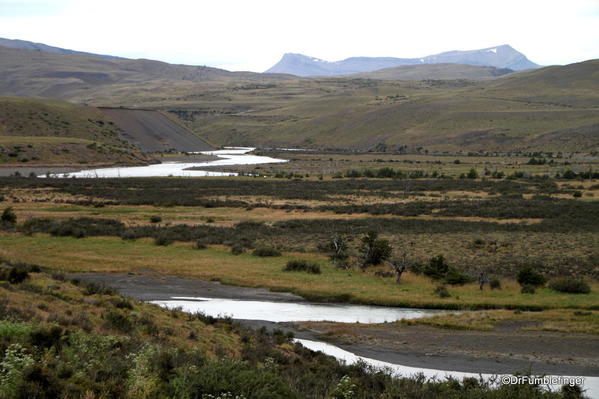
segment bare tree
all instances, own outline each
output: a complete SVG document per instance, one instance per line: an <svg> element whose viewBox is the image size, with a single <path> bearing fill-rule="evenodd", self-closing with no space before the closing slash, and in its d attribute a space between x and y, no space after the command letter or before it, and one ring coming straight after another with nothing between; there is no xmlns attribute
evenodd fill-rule
<svg viewBox="0 0 599 399"><path fill-rule="evenodd" d="M409 247L403 249L399 257L396 257L386 263L392 268L396 275L396 284L400 284L402 275L407 269L409 262L408 260L409 248L412 248L415 244L414 242L410 242Z"/></svg>

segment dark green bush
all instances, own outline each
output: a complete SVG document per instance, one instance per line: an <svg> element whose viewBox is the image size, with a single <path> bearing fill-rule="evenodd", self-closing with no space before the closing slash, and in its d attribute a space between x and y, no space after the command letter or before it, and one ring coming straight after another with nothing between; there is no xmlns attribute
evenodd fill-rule
<svg viewBox="0 0 599 399"><path fill-rule="evenodd" d="M392 248L387 240L378 238L378 232L370 231L361 238L361 245L359 249L361 256L362 267L366 267L370 265L378 265L390 258L392 252Z"/></svg>
<svg viewBox="0 0 599 399"><path fill-rule="evenodd" d="M499 279L497 278L493 278L489 281L489 285L491 289L501 289L501 283Z"/></svg>
<svg viewBox="0 0 599 399"><path fill-rule="evenodd" d="M314 274L320 274L321 272L320 265L316 263L304 260L289 260L283 270L286 271L299 271L306 272Z"/></svg>
<svg viewBox="0 0 599 399"><path fill-rule="evenodd" d="M17 216L14 212L12 207L6 207L0 216L0 221L12 224L15 224L17 220Z"/></svg>
<svg viewBox="0 0 599 399"><path fill-rule="evenodd" d="M108 326L113 329L126 333L130 333L133 329L133 325L129 318L120 312L116 311L109 311L104 314L104 318L106 321Z"/></svg>
<svg viewBox="0 0 599 399"><path fill-rule="evenodd" d="M117 293L115 289L105 285L92 282L85 281L73 280L73 284L74 283L84 288L83 294L87 296L92 295L114 295Z"/></svg>
<svg viewBox="0 0 599 399"><path fill-rule="evenodd" d="M444 285L440 285L435 288L434 293L436 295L440 298L447 298L451 296L446 286Z"/></svg>
<svg viewBox="0 0 599 399"><path fill-rule="evenodd" d="M239 255L243 253L244 253L244 247L240 245L233 245L231 248L231 253L234 255Z"/></svg>
<svg viewBox="0 0 599 399"><path fill-rule="evenodd" d="M470 277L461 270L457 268L453 267L449 267L448 271L445 276L444 281L446 284L455 285L462 285L472 281L472 278Z"/></svg>
<svg viewBox="0 0 599 399"><path fill-rule="evenodd" d="M429 260L429 264L425 266L422 270L423 274L434 279L441 279L445 277L449 270L449 266L446 260L443 255L437 255Z"/></svg>
<svg viewBox="0 0 599 399"><path fill-rule="evenodd" d="M534 285L528 284L524 284L521 289L521 293L524 294L535 294L536 292L536 286Z"/></svg>
<svg viewBox="0 0 599 399"><path fill-rule="evenodd" d="M207 248L207 245L202 241L196 241L193 247L194 249L198 250L202 250Z"/></svg>
<svg viewBox="0 0 599 399"><path fill-rule="evenodd" d="M259 247L254 250L252 254L255 256L264 257L277 257L282 255L280 251L275 248L271 247Z"/></svg>
<svg viewBox="0 0 599 399"><path fill-rule="evenodd" d="M162 234L156 237L155 237L154 241L155 245L162 246L166 246L171 245L174 241L171 237L165 234Z"/></svg>
<svg viewBox="0 0 599 399"><path fill-rule="evenodd" d="M23 268L13 266L9 269L5 268L0 269L0 280L5 280L12 284L18 284L24 281L29 278L29 274L27 270Z"/></svg>
<svg viewBox="0 0 599 399"><path fill-rule="evenodd" d="M548 285L549 288L555 291L566 293L579 294L585 294L590 293L591 289L589 285L581 279L570 277L564 277L551 280Z"/></svg>
<svg viewBox="0 0 599 399"><path fill-rule="evenodd" d="M154 215L150 217L150 222L153 223L160 223L162 221L162 217L160 216Z"/></svg>
<svg viewBox="0 0 599 399"><path fill-rule="evenodd" d="M531 267L525 267L518 272L516 278L519 284L522 286L530 285L536 287L542 286L546 283L546 278L541 274L537 271Z"/></svg>

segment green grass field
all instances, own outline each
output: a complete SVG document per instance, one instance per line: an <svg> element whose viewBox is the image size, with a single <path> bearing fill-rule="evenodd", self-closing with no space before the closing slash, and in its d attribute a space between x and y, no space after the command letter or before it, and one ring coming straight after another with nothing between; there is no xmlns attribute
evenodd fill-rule
<svg viewBox="0 0 599 399"><path fill-rule="evenodd" d="M425 277L407 274L400 285L396 285L392 279L385 279L360 271L345 271L334 268L323 256L299 253L285 253L283 257L263 258L248 254L234 255L225 247L211 247L205 250L194 250L191 245L182 243L165 247L156 245L150 240L127 241L110 237L83 238L55 237L44 235L25 236L5 234L0 237L0 256L13 260L40 264L63 272L139 272L143 271L221 281L227 284L267 288L296 293L310 299L321 300L348 300L356 303L395 306L455 308L578 308L583 309L596 308L599 303L599 284L593 283L593 293L581 295L561 294L542 287L535 295L520 294L518 285L512 281L504 281L502 290L487 290L480 292L476 283L457 287L448 287L452 297L440 300L433 292L436 285ZM323 273L319 275L286 272L282 270L287 261L297 258L314 260L322 264Z"/></svg>

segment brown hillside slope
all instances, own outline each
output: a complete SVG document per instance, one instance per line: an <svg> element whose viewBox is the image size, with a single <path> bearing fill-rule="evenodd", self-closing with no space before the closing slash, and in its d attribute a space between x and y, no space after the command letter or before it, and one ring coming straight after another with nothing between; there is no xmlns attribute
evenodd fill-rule
<svg viewBox="0 0 599 399"><path fill-rule="evenodd" d="M212 146L200 138L194 135L180 125L158 111L111 108L101 108L102 112L117 125L122 129L122 137L147 152L162 152L171 150L175 150L181 152L193 152L215 150Z"/></svg>
<svg viewBox="0 0 599 399"><path fill-rule="evenodd" d="M0 165L19 164L25 166L31 164L134 164L145 163L149 160L140 150L120 137L120 129L96 108L77 106L63 101L10 97L0 97Z"/></svg>

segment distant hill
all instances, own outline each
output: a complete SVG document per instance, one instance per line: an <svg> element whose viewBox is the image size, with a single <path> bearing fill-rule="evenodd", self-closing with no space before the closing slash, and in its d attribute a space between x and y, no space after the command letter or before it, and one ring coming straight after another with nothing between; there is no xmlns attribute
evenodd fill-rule
<svg viewBox="0 0 599 399"><path fill-rule="evenodd" d="M56 47L50 46L45 44L15 39L15 40L12 39L0 38L0 46L17 49L40 51L61 54L68 54L91 55L103 58L110 59L117 59L122 57L118 57L109 55L103 55L85 52L78 51Z"/></svg>
<svg viewBox="0 0 599 399"><path fill-rule="evenodd" d="M510 74L494 79L478 81L444 80L381 80L344 77L309 79L301 82L306 86L301 95L283 97L292 91L286 84L260 93L261 106L256 105L257 92L249 92L228 106L224 99L219 104L222 110L217 116L204 110L214 106L214 102L198 101L196 110L177 111L195 132L218 144L296 148L371 150L399 151L403 148L415 149L420 147L432 151L577 151L586 152L599 151L599 59L570 65L550 67ZM235 112L240 105L251 101L251 112Z"/></svg>
<svg viewBox="0 0 599 399"><path fill-rule="evenodd" d="M259 82L294 78L286 75L266 74L247 72L231 72L216 68L201 66L174 65L162 62L142 59L137 60L117 58L107 58L100 56L84 54L62 54L51 52L10 48L0 46L0 95L34 96L80 100L84 94L88 95L96 89L117 85L123 89L128 85L147 84L151 82L209 82L248 81Z"/></svg>
<svg viewBox="0 0 599 399"><path fill-rule="evenodd" d="M481 80L492 79L515 72L507 68L499 68L488 66L480 66L460 64L421 64L419 65L408 65L390 68L386 68L370 72L364 72L347 76L350 77L372 79L395 80L425 80L429 79L446 80L458 79Z"/></svg>
<svg viewBox="0 0 599 399"><path fill-rule="evenodd" d="M405 65L432 64L442 64L446 63L489 66L514 70L522 70L538 68L540 66L527 59L525 55L517 51L507 44L483 49L464 51L451 51L419 58L366 57L354 57L339 61L331 62L299 54L288 53L275 65L265 72L270 73L282 73L305 77L310 76L334 76L376 71L385 68L390 68Z"/></svg>

